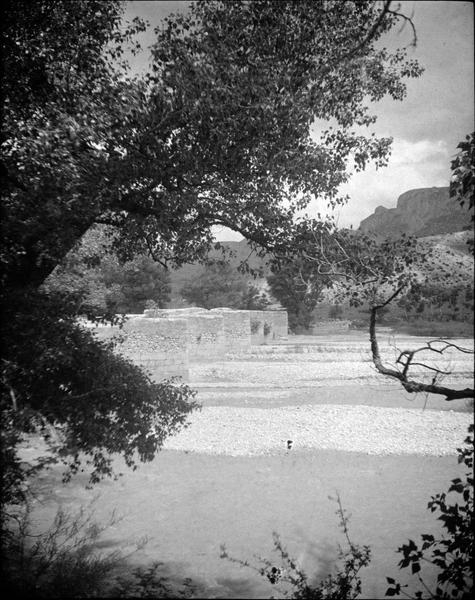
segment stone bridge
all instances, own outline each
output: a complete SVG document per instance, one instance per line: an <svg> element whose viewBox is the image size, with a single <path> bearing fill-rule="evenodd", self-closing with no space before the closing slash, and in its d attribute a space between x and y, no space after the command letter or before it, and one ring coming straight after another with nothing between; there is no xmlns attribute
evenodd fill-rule
<svg viewBox="0 0 475 600"><path fill-rule="evenodd" d="M192 307L181 309L150 309L139 315L129 315L122 329L108 326L99 326L94 330L100 339L107 339L117 334L121 340L116 347L119 352L147 370L156 381L175 376L181 377L183 381L188 381L190 361L203 360L214 360L222 358L227 354L245 354L250 352L252 346L270 343L287 337L288 329L288 319L286 310L235 310L227 308L217 308L210 310Z"/></svg>

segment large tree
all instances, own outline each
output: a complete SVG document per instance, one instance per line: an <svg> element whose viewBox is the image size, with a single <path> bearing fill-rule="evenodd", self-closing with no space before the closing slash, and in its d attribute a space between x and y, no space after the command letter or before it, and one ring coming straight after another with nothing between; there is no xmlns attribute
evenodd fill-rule
<svg viewBox="0 0 475 600"><path fill-rule="evenodd" d="M324 288L329 282L328 278L318 274L312 263L303 259L296 257L294 259L274 267L274 272L266 278L272 295L287 309L289 320L289 326L292 331L305 330L309 328L313 318L312 314Z"/></svg>
<svg viewBox="0 0 475 600"><path fill-rule="evenodd" d="M163 264L198 258L212 245L212 225L224 225L271 249L288 242L294 213L316 195L335 203L351 160L361 169L370 161L382 166L388 155L391 140L354 134L354 126L371 126L374 121L367 104L388 94L399 101L405 96L404 77L419 76L421 69L414 60L407 61L403 49L391 54L377 42L400 18L389 2L275 2L264 0L249 2L196 2L186 14L171 16L157 32L152 71L142 79L130 79L118 64L122 46L134 28L120 32L120 2L44 1L32 3L18 1L7 3L3 14L2 181L5 187L2 257L9 285L39 285L92 224L108 222L120 230L116 245L123 255L145 249ZM316 139L309 134L312 124L325 121L331 125Z"/></svg>
<svg viewBox="0 0 475 600"><path fill-rule="evenodd" d="M391 140L353 132L375 122L368 105L386 95L401 101L405 94L404 78L418 76L422 69L401 50L390 53L380 41L403 18L389 2L271 1L197 1L186 14L171 16L156 32L151 72L140 78L131 78L122 59L124 48L144 26L139 20L124 28L120 1L13 0L2 4L1 127L2 238L0 249L2 301L8 316L3 333L11 339L2 356L2 408L13 426L7 454L18 429L32 427L31 410L41 422L61 424L65 445L78 460L82 452L90 453L97 472L109 472L108 453L122 451L128 460L135 451L144 459L152 457L166 432L174 431L191 407L184 402L188 392L165 385L157 387L135 369L127 368L74 322L83 305L78 298L60 299L41 288L45 280L93 224L107 224L115 231L110 246L122 261L144 252L164 266L203 258L213 243L212 226L223 225L241 233L255 245L277 253L288 249L300 230L293 217L315 196L339 203L338 186L348 178L348 166L385 165ZM317 137L311 135L311 126L327 123Z"/></svg>
<svg viewBox="0 0 475 600"><path fill-rule="evenodd" d="M1 169L2 189L1 284L1 337L9 343L2 346L0 401L2 416L1 458L2 468L2 502L19 501L23 496L22 482L27 474L16 451L24 432L40 432L50 445L50 458L63 460L69 467L69 474L78 470L81 463L90 463L92 481L112 473L112 456L120 452L131 467L138 460L151 460L165 439L182 425L195 405L192 392L186 386L152 382L146 373L113 353L112 345L96 340L90 330L82 329L77 322L78 313L96 317L84 303L84 295L50 292L43 285L46 278L87 230L97 214L105 209L109 192L117 193L114 170L120 166L114 160L123 153L125 137L133 134L131 116L141 84L126 78L126 66L119 61L124 46L143 25L138 21L126 28L121 26L122 12L120 2L14 2L2 4Z"/></svg>

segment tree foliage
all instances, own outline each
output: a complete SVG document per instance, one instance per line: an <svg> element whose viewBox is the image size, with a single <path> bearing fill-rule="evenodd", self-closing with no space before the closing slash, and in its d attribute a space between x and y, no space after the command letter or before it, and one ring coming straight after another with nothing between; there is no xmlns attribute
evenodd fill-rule
<svg viewBox="0 0 475 600"><path fill-rule="evenodd" d="M33 3L11 2L5 7L4 38L3 147L2 176L7 195L4 209L2 258L8 282L40 284L93 223L110 223L120 231L115 247L128 259L133 252L146 250L163 263L178 263L202 257L212 244L211 227L224 224L258 244L273 248L288 242L295 210L303 208L314 195L338 202L337 186L347 178L346 166L354 161L358 169L370 162L385 164L391 140L353 134L353 126L369 126L376 120L369 112L367 99L375 101L388 94L399 101L405 96L404 78L418 76L422 69L401 50L392 54L375 43L399 21L387 3L361 2L330 3L320 2L199 2L192 4L188 13L169 17L158 33L153 52L153 71L140 80L127 77L125 68L116 66L124 44L144 25L137 21L123 32L119 27L120 3L45 1ZM316 142L310 135L310 126L316 121L333 121Z"/></svg>
<svg viewBox="0 0 475 600"><path fill-rule="evenodd" d="M116 164L113 158L121 152L121 138L132 134L131 114L140 86L124 77L125 67L120 60L124 45L144 26L138 21L124 29L120 29L121 11L119 2L71 2L46 0L32 4L22 0L3 3L2 9L2 160L1 173L4 198L3 211L1 257L5 284L12 286L39 285L92 224L91 216L103 211L114 186Z"/></svg>
<svg viewBox="0 0 475 600"><path fill-rule="evenodd" d="M208 309L220 307L254 310L264 309L268 304L266 297L258 288L250 283L246 277L228 263L217 262L206 266L204 272L198 275L183 286L180 291L181 296L190 304Z"/></svg>
<svg viewBox="0 0 475 600"><path fill-rule="evenodd" d="M139 313L143 311L147 302L151 302L157 307L163 308L170 299L171 279L169 272L147 255L140 255L128 261L121 261L110 251L114 235L106 228L93 227L82 239L79 243L54 270L42 286L43 290L50 292L73 293L82 292L85 304L104 310L106 308L112 313Z"/></svg>
<svg viewBox="0 0 475 600"><path fill-rule="evenodd" d="M465 140L459 143L457 147L459 151L451 163L452 175L449 190L450 196L456 198L462 206L468 204L467 209L471 210L474 204L475 186L475 132L466 136Z"/></svg>
<svg viewBox="0 0 475 600"><path fill-rule="evenodd" d="M83 295L85 304L102 309L106 308L105 297L108 291L105 282L104 271L107 266L119 266L118 260L108 251L111 242L110 233L104 228L93 227L82 237L80 243L76 245L56 267L43 283L40 288L47 293L54 292L79 294Z"/></svg>
<svg viewBox="0 0 475 600"><path fill-rule="evenodd" d="M111 312L124 313L142 313L149 301L159 308L164 308L170 300L171 280L169 272L147 256L141 256L122 264L110 261L102 265L105 286L111 290L106 293L106 304Z"/></svg>
<svg viewBox="0 0 475 600"><path fill-rule="evenodd" d="M390 586L386 592L386 596L404 596L412 598L428 598L440 600L457 599L467 600L472 597L473 585L474 516L473 509L473 460L474 450L473 425L469 425L469 436L464 440L466 447L458 449L458 462L464 464L468 470L464 480L457 478L453 479L447 493L440 493L432 497L427 508L433 513L438 514L437 519L443 523L444 535L439 540L433 534L421 534L422 542L420 546L411 539L397 550L403 555L399 565L401 569L410 567L412 574L416 574L421 589L410 596L403 590L408 585L402 585L393 578L386 578ZM426 561L437 568L437 585L435 590L423 578L423 566Z"/></svg>
<svg viewBox="0 0 475 600"><path fill-rule="evenodd" d="M408 292L398 300L398 306L403 309L407 318L411 318L417 310L422 313L428 320L437 322L454 320L473 321L473 286L464 284L449 285L446 283L425 281L427 282L414 284Z"/></svg>
<svg viewBox="0 0 475 600"><path fill-rule="evenodd" d="M304 329L308 329L312 321L312 312L320 298L322 290L329 282L327 278L318 274L313 265L304 260L294 259L296 260L286 262L280 266L274 267L274 272L266 278L272 295L287 309L289 320L289 328L293 331Z"/></svg>
<svg viewBox="0 0 475 600"><path fill-rule="evenodd" d="M441 384L441 380L450 373L439 367L436 359L453 350L469 354L474 351L449 340L430 340L415 350L401 350L394 365L387 366L380 355L376 324L381 311L402 295L421 288L421 282L426 283L422 268L430 258L430 248L411 237L403 236L399 239L380 241L370 236L350 230L339 230L331 223L302 223L294 245L289 251L289 255L303 261L315 274L326 278L335 287L337 296L348 299L352 306L366 306L369 311L369 330L373 363L381 374L399 381L408 393L428 392L443 395L449 400L475 397L473 388L456 389ZM440 278L434 277L431 283L443 283L445 275L441 274ZM422 367L424 373L423 379L413 372Z"/></svg>
<svg viewBox="0 0 475 600"><path fill-rule="evenodd" d="M112 343L99 342L90 330L77 324L77 305L82 299L61 295L45 295L39 292L35 296L16 297L16 302L5 305L1 327L2 339L8 339L9 343L3 352L1 409L6 433L12 435L16 432L40 432L50 445L52 452L67 465L69 475L85 465L91 465L91 481L97 481L100 477L112 475L112 459L114 454L121 454L130 467L138 461L151 461L167 436L172 434L186 422L187 416L196 405L192 400L192 392L185 386L171 385L167 382L153 383L145 373L114 352ZM6 478L10 477L8 466L15 465L16 459L11 453L11 446L8 442L2 449ZM8 486L3 486L2 493L14 497Z"/></svg>

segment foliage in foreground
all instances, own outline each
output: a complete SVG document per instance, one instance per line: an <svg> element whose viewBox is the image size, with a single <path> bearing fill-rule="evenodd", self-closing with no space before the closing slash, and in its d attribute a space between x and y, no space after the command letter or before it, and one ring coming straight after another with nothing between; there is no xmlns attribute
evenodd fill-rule
<svg viewBox="0 0 475 600"><path fill-rule="evenodd" d="M7 534L2 537L2 582L6 590L13 591L15 596L42 597L186 597L193 596L195 587L190 579L178 584L164 572L162 563L155 563L148 567L131 569L126 564L127 557L116 551L100 554L94 551L94 546L102 532L117 521L114 515L105 527L98 527L91 519L91 514L82 509L75 516L59 511L52 526L46 533L34 536L30 532L30 516L28 510L11 521ZM469 600L473 585L473 456L474 452L473 425L470 425L464 448L458 448L458 461L469 469L464 480L453 479L447 493L436 494L427 506L442 522L447 534L437 540L432 534L422 534L421 548L412 539L398 550L403 556L399 564L402 569L410 567L422 588L411 595L403 590L409 586L399 584L394 578L386 578L390 586L386 592L387 597L403 595L415 600L425 598L433 600ZM285 549L278 535L274 532L274 546L280 557L280 566L267 559L260 559L260 566L254 566L250 562L232 558L223 546L221 556L239 565L253 569L274 585L284 585L284 596L300 600L348 600L358 598L361 593L361 570L369 564L371 556L370 547L353 544L349 534L348 518L337 496L340 525L346 540L346 547L338 546L338 562L331 573L316 582L312 581ZM436 589L432 590L422 576L424 562L430 563L438 568ZM457 495L450 503L447 494Z"/></svg>
<svg viewBox="0 0 475 600"><path fill-rule="evenodd" d="M390 586L386 592L386 596L397 596L402 595L416 599L427 598L438 600L467 600L472 597L473 587L473 559L474 541L473 486L474 426L470 424L468 437L464 441L468 447L458 449L458 463L464 463L468 470L463 481L459 478L453 479L447 493L441 493L433 496L428 504L428 509L433 513L438 514L437 519L442 522L445 535L439 539L430 534L421 534L422 542L420 546L411 539L397 550L404 556L399 563L401 569L410 567L412 574L416 575L421 589L410 596L403 590L408 585L402 585L392 578L386 578ZM422 566L425 562L437 566L437 585L434 591L422 576Z"/></svg>
<svg viewBox="0 0 475 600"><path fill-rule="evenodd" d="M421 534L422 544L420 548L412 539L397 550L404 556L399 563L401 569L410 567L412 574L416 575L421 589L411 594L404 591L408 584L402 585L393 578L386 578L390 585L385 596L396 596L403 595L414 600L424 599L435 600L470 600L473 590L473 561L474 537L473 490L474 427L471 423L468 430L469 434L464 441L467 447L458 448L458 463L464 463L468 469L464 481L459 478L453 479L447 493L436 494L428 504L428 510L437 514L447 533L438 540L431 534ZM274 532L274 547L280 557L281 565L276 567L275 561L263 558L259 559L262 566L257 567L248 561L231 557L223 545L221 556L243 567L251 568L273 584L285 584L284 596L299 600L347 600L359 598L361 591L360 571L369 565L371 558L371 547L354 544L349 536L348 517L342 506L339 496L337 497L340 526L346 538L347 547L338 546L338 563L334 568L334 572L314 583L285 549L278 534ZM437 567L437 585L434 591L422 576L422 565L425 561ZM447 494L460 495L448 502Z"/></svg>
<svg viewBox="0 0 475 600"><path fill-rule="evenodd" d="M123 4L117 1L9 1L4 12L2 109L4 138L0 175L5 197L0 258L8 285L41 284L92 224L111 224L118 231L117 248L127 260L135 253L147 253L162 264L179 264L203 258L213 245L213 226L227 226L268 251L291 242L294 216L316 196L332 203L344 202L337 189L348 177L349 164L362 171L367 164L386 165L392 139L354 133L355 127L371 128L377 118L369 112L369 104L387 96L400 102L406 94L405 79L418 77L423 70L402 48L392 53L377 43L406 17L389 3L361 2L201 2L191 3L185 14L170 15L156 32L150 72L134 79L123 60L125 47L135 42L134 34L146 28L138 18L128 26L122 23ZM309 132L316 119L333 123L316 141Z"/></svg>
<svg viewBox="0 0 475 600"><path fill-rule="evenodd" d="M19 465L16 447L23 434L40 433L48 443L53 455L68 465L69 474L76 472L86 464L91 465L91 482L113 474L112 459L114 454L122 455L128 466L134 466L136 461L151 461L166 437L185 425L189 413L198 406L193 400L194 393L186 386L168 382L154 383L146 373L113 351L113 343L99 342L91 331L78 325L76 318L80 298L60 295L46 295L39 292L26 297L17 296L4 304L1 334L9 343L4 349L1 367L0 404L3 425L2 440L2 502L19 500L18 488L28 475Z"/></svg>
<svg viewBox="0 0 475 600"><path fill-rule="evenodd" d="M267 579L272 584L284 584L285 588L290 588L291 592L284 592L285 596L298 600L352 600L357 598L361 592L361 582L360 571L370 563L371 553L369 546L361 546L353 543L349 535L348 522L349 518L342 506L339 496L336 497L338 508L336 512L340 520L339 524L345 536L347 547L338 546L338 565L335 571L330 573L316 583L311 582L309 577L284 548L278 534L274 532L274 548L280 556L280 566L276 566L274 562L268 559L260 558L261 566L257 567L246 561L234 558L230 556L223 545L221 549L221 558L225 558L241 566L251 568Z"/></svg>
<svg viewBox="0 0 475 600"><path fill-rule="evenodd" d="M475 131L466 136L464 140L459 143L457 147L459 151L451 162L452 175L449 190L450 196L458 200L462 206L466 205L469 211L474 207L475 181ZM472 221L474 220L474 216L472 212Z"/></svg>
<svg viewBox="0 0 475 600"><path fill-rule="evenodd" d="M33 534L31 530L31 506L26 502L23 513L19 511L11 521L9 528L2 537L2 561L1 565L2 589L13 597L95 597L103 591L105 579L120 562L120 554L116 550L102 555L93 555L90 549L104 530L115 523L116 519L112 516L109 523L103 527L96 526L89 511L82 509L75 515L59 509L51 526L45 533Z"/></svg>
<svg viewBox="0 0 475 600"><path fill-rule="evenodd" d="M3 593L13 598L128 598L133 597L186 598L191 596L195 587L189 579L178 581L168 575L162 563L157 562L146 568L129 566L128 559L147 543L146 539L138 541L129 555L117 550L99 552L95 547L100 541L100 535L121 520L113 512L106 525L100 526L94 521L92 506L87 509L81 508L76 514L59 509L50 528L45 533L32 533L30 505L26 502L23 514L17 514L14 523L1 541L2 559L0 573Z"/></svg>

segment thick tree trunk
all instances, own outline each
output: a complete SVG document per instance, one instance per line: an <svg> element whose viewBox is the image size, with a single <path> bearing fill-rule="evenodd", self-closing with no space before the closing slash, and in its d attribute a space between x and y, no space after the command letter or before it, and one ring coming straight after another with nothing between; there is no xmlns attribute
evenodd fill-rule
<svg viewBox="0 0 475 600"><path fill-rule="evenodd" d="M78 242L90 227L95 223L92 219L88 224L79 229L77 227L66 244L62 244L62 248L55 248L55 252L54 256L46 257L40 254L39 250L41 247L41 239L35 238L23 243L24 253L17 256L14 264L10 264L8 269L4 274L3 286L5 290L34 289L38 289Z"/></svg>

